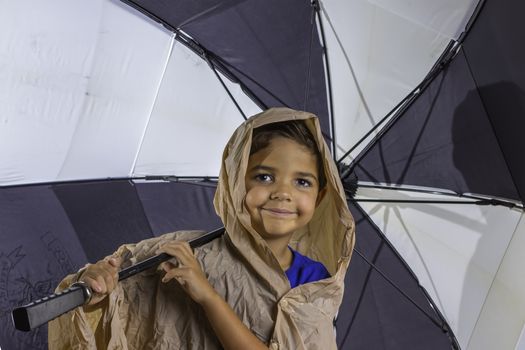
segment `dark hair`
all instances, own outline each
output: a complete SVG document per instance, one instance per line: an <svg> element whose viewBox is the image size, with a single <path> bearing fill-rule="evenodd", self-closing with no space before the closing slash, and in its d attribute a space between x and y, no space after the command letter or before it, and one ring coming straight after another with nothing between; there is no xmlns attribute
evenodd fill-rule
<svg viewBox="0 0 525 350"><path fill-rule="evenodd" d="M319 179L319 189L323 189L326 184L326 179L321 155L318 148L315 140L312 134L303 121L296 120L287 121L269 124L253 129L252 142L250 152L251 155L267 147L272 139L276 137L283 137L294 141L301 145L305 146L317 159L317 167Z"/></svg>

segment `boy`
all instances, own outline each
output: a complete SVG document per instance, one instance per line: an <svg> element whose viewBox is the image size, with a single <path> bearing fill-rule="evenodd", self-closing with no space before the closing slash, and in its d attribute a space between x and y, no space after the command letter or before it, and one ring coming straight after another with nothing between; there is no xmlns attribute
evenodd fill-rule
<svg viewBox="0 0 525 350"><path fill-rule="evenodd" d="M342 298L344 275L354 243L353 225L336 169L324 144L317 120L312 114L277 107L251 118L238 128L226 146L214 205L226 228L225 236L193 251L182 240L191 233L168 234L161 237L121 247L113 257L103 260L64 280L60 288L66 287L76 279L84 280L97 293L88 306L65 315L50 324L50 348L67 348L71 346L113 348L197 348L256 349L260 348L285 349L327 349L336 348L332 322ZM172 262L163 264L161 272L149 271L117 283L118 269L159 252L167 252L175 258Z"/></svg>

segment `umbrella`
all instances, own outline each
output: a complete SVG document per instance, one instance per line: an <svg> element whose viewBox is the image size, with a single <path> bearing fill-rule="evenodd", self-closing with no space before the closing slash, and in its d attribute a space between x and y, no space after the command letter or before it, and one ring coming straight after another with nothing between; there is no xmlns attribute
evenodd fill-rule
<svg viewBox="0 0 525 350"><path fill-rule="evenodd" d="M421 91L410 106L391 121L380 133L353 161L355 174L360 180L385 185L381 195L398 202L396 206L362 205L404 257L438 306L444 312L462 347L471 349L513 348L523 346L523 311L520 286L507 278L518 271L517 260L524 255L520 242L523 236L523 175L525 169L522 156L523 146L518 133L524 129L523 110L523 73L518 72L517 65L525 53L513 45L521 34L516 28L515 11L521 6L509 1L505 9L498 8L491 2L485 2L476 21L470 24L468 33L460 39L460 45L445 54L432 78L418 87ZM443 205L431 204L424 206L414 204L413 191L435 193L419 200L448 201L451 197L478 198L480 204L500 206L489 208L457 203ZM391 193L391 188L397 188L397 196ZM366 194L378 198L378 193Z"/></svg>
<svg viewBox="0 0 525 350"><path fill-rule="evenodd" d="M500 198L499 204L516 204L521 199L511 192L487 192L487 186L509 177L509 172L490 172L481 180L479 169L462 161L476 155L471 146L457 147L458 175L436 173L443 158L427 164L418 156L439 153L428 146L444 145L422 137L409 139L406 131L424 130L434 135L448 127L424 129L432 116L448 116L469 89L456 83L460 59L470 44L474 51L489 34L506 38L510 31L491 30L484 13L497 14L500 22L518 24L507 19L518 13L521 5L509 1L505 11L492 8L492 2L476 8L482 13L466 39L460 37L477 1L414 4L379 0L347 2L257 1L155 2L73 1L42 4L20 2L4 5L3 57L17 57L3 62L3 126L0 131L3 152L1 161L3 242L2 251L2 329L0 347L45 347L45 332L39 329L31 335L16 333L8 322L8 308L48 293L63 275L112 251L119 244L182 228L212 229L218 226L210 206L222 146L231 132L246 117L267 106L282 105L313 111L321 117L323 129L337 159L344 158L360 181L358 196L375 202L350 202L358 224L358 245L347 279L347 295L336 324L340 348L449 348L458 343L465 348L507 348L518 344L523 321L522 285L514 281L523 226L518 227L523 210L504 207L477 207L467 204L407 203L417 190L432 188L443 201L451 201L449 194L468 193ZM511 45L503 45L501 60L521 58ZM483 72L485 66L475 52L467 58ZM441 103L443 86L455 86L460 93L450 93ZM396 200L398 204L375 204L380 196ZM358 142L375 125L386 126ZM484 80L497 83L500 71ZM505 314L504 320L492 320L493 314ZM437 176L442 182L420 182ZM520 128L510 128L507 140ZM404 149L396 140L407 138ZM490 170L499 168L490 159ZM456 139L468 140L461 132Z"/></svg>

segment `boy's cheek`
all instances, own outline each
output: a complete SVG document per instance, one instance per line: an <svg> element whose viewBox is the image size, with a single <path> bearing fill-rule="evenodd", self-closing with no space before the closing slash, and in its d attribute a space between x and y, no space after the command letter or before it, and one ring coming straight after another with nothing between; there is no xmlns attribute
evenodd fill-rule
<svg viewBox="0 0 525 350"><path fill-rule="evenodd" d="M266 198L265 195L264 191L262 191L256 188L251 188L251 189L247 191L245 198L245 204L249 209L257 207L263 204Z"/></svg>

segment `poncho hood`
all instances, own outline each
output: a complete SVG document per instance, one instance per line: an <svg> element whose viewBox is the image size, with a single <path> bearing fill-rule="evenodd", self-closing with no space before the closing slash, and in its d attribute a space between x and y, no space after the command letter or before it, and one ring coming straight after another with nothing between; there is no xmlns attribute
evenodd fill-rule
<svg viewBox="0 0 525 350"><path fill-rule="evenodd" d="M354 221L348 209L345 194L339 176L338 171L323 137L317 117L310 113L284 108L272 108L250 118L236 130L226 145L223 155L218 185L214 201L216 212L220 216L233 243L262 278L275 289L278 295L283 295L290 287L285 275L266 243L251 226L249 214L244 206L245 190L245 176L250 152L253 130L267 124L293 120L303 120L315 139L322 159L322 164L327 181L325 194L309 224L293 236L290 246L302 254L323 263L331 275L344 275L351 255L354 242Z"/></svg>

